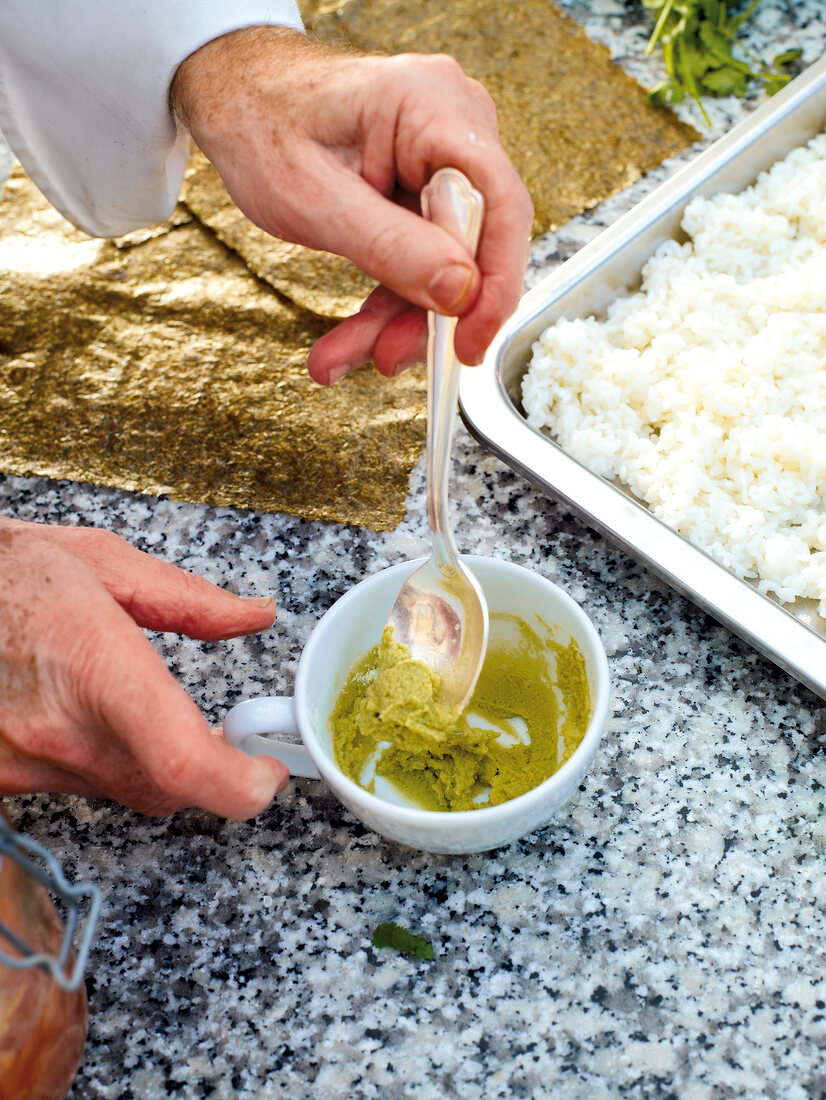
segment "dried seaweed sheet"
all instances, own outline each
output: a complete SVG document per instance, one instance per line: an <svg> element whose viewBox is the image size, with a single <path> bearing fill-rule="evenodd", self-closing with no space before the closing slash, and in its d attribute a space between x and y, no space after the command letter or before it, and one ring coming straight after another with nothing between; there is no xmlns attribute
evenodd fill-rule
<svg viewBox="0 0 826 1100"><path fill-rule="evenodd" d="M196 221L186 222L125 249L83 236L53 210L19 169L14 169L0 213L0 334L0 467L11 473L49 475L212 504L288 511L302 516L392 530L402 519L410 471L424 444L424 382L416 368L390 383L367 366L329 389L315 385L305 372L306 351L330 323L279 298Z"/></svg>

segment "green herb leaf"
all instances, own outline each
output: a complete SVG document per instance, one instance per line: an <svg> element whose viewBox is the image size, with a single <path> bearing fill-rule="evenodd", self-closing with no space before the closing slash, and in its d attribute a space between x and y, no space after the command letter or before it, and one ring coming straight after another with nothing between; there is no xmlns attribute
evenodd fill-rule
<svg viewBox="0 0 826 1100"><path fill-rule="evenodd" d="M776 69L781 69L790 63L800 58L803 52L801 48L790 48L775 56L773 64Z"/></svg>
<svg viewBox="0 0 826 1100"><path fill-rule="evenodd" d="M430 942L393 922L380 924L376 929L371 940L373 946L377 948L393 948L403 953L412 955L421 959L434 959L434 950Z"/></svg>
<svg viewBox="0 0 826 1100"><path fill-rule="evenodd" d="M722 96L729 95L743 96L747 89L747 82L742 73L729 67L725 67L709 72L701 81L702 88L710 94Z"/></svg>
<svg viewBox="0 0 826 1100"><path fill-rule="evenodd" d="M773 94L790 81L792 75L786 68L801 56L801 49L789 49L776 56L771 66L754 57L751 61L735 53L748 54L748 50L736 39L740 29L762 0L731 6L742 9L735 15L730 15L726 4L720 0L643 0L644 7L652 12L655 22L646 50L649 55L659 46L669 79L651 88L648 98L653 104L680 103L687 93L696 101L707 123L711 122L701 102L701 96L746 96L752 80L759 80L768 94Z"/></svg>
<svg viewBox="0 0 826 1100"><path fill-rule="evenodd" d="M672 81L663 81L649 91L648 96L649 100L656 105L662 105L681 102L684 98L685 93L681 86Z"/></svg>

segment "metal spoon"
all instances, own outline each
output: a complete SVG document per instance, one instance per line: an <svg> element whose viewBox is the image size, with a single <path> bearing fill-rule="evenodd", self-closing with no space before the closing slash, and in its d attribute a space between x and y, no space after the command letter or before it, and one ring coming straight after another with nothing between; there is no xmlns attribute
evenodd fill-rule
<svg viewBox="0 0 826 1100"><path fill-rule="evenodd" d="M410 575L403 585L389 614L388 625L393 627L395 640L409 647L413 657L427 664L441 678L440 701L459 710L465 707L473 692L485 657L488 635L488 606L478 581L460 560L449 522L448 501L448 468L456 407L460 364L456 358L453 343L456 318L428 312L427 385L427 441L426 464L427 514L432 550L430 558ZM436 172L421 193L423 215L450 233L475 255L482 221L483 199L460 171L449 167Z"/></svg>

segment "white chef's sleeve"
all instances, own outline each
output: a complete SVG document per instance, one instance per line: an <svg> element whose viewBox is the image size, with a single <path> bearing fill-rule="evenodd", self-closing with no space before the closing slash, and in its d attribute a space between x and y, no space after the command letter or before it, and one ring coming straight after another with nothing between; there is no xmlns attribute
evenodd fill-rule
<svg viewBox="0 0 826 1100"><path fill-rule="evenodd" d="M201 45L227 32L247 26L269 24L303 29L295 0L0 0L0 130L32 181L64 216L91 236L116 236L167 218L176 203L187 159L190 138L176 123L169 106L169 88L178 65Z"/></svg>

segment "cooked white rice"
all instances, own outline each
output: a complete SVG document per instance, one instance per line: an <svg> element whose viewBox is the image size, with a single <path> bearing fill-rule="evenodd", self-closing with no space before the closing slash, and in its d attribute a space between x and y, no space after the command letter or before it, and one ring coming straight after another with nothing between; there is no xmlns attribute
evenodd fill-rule
<svg viewBox="0 0 826 1100"><path fill-rule="evenodd" d="M818 600L820 615L826 614L826 135L790 153L741 194L694 199L687 207L682 224L688 243L665 242L645 265L640 291L613 302L604 320L591 318L557 322L536 342L521 394L530 425L548 429L563 449L601 475L621 480L663 520L741 577L756 579L760 590L787 602L803 597Z"/></svg>

